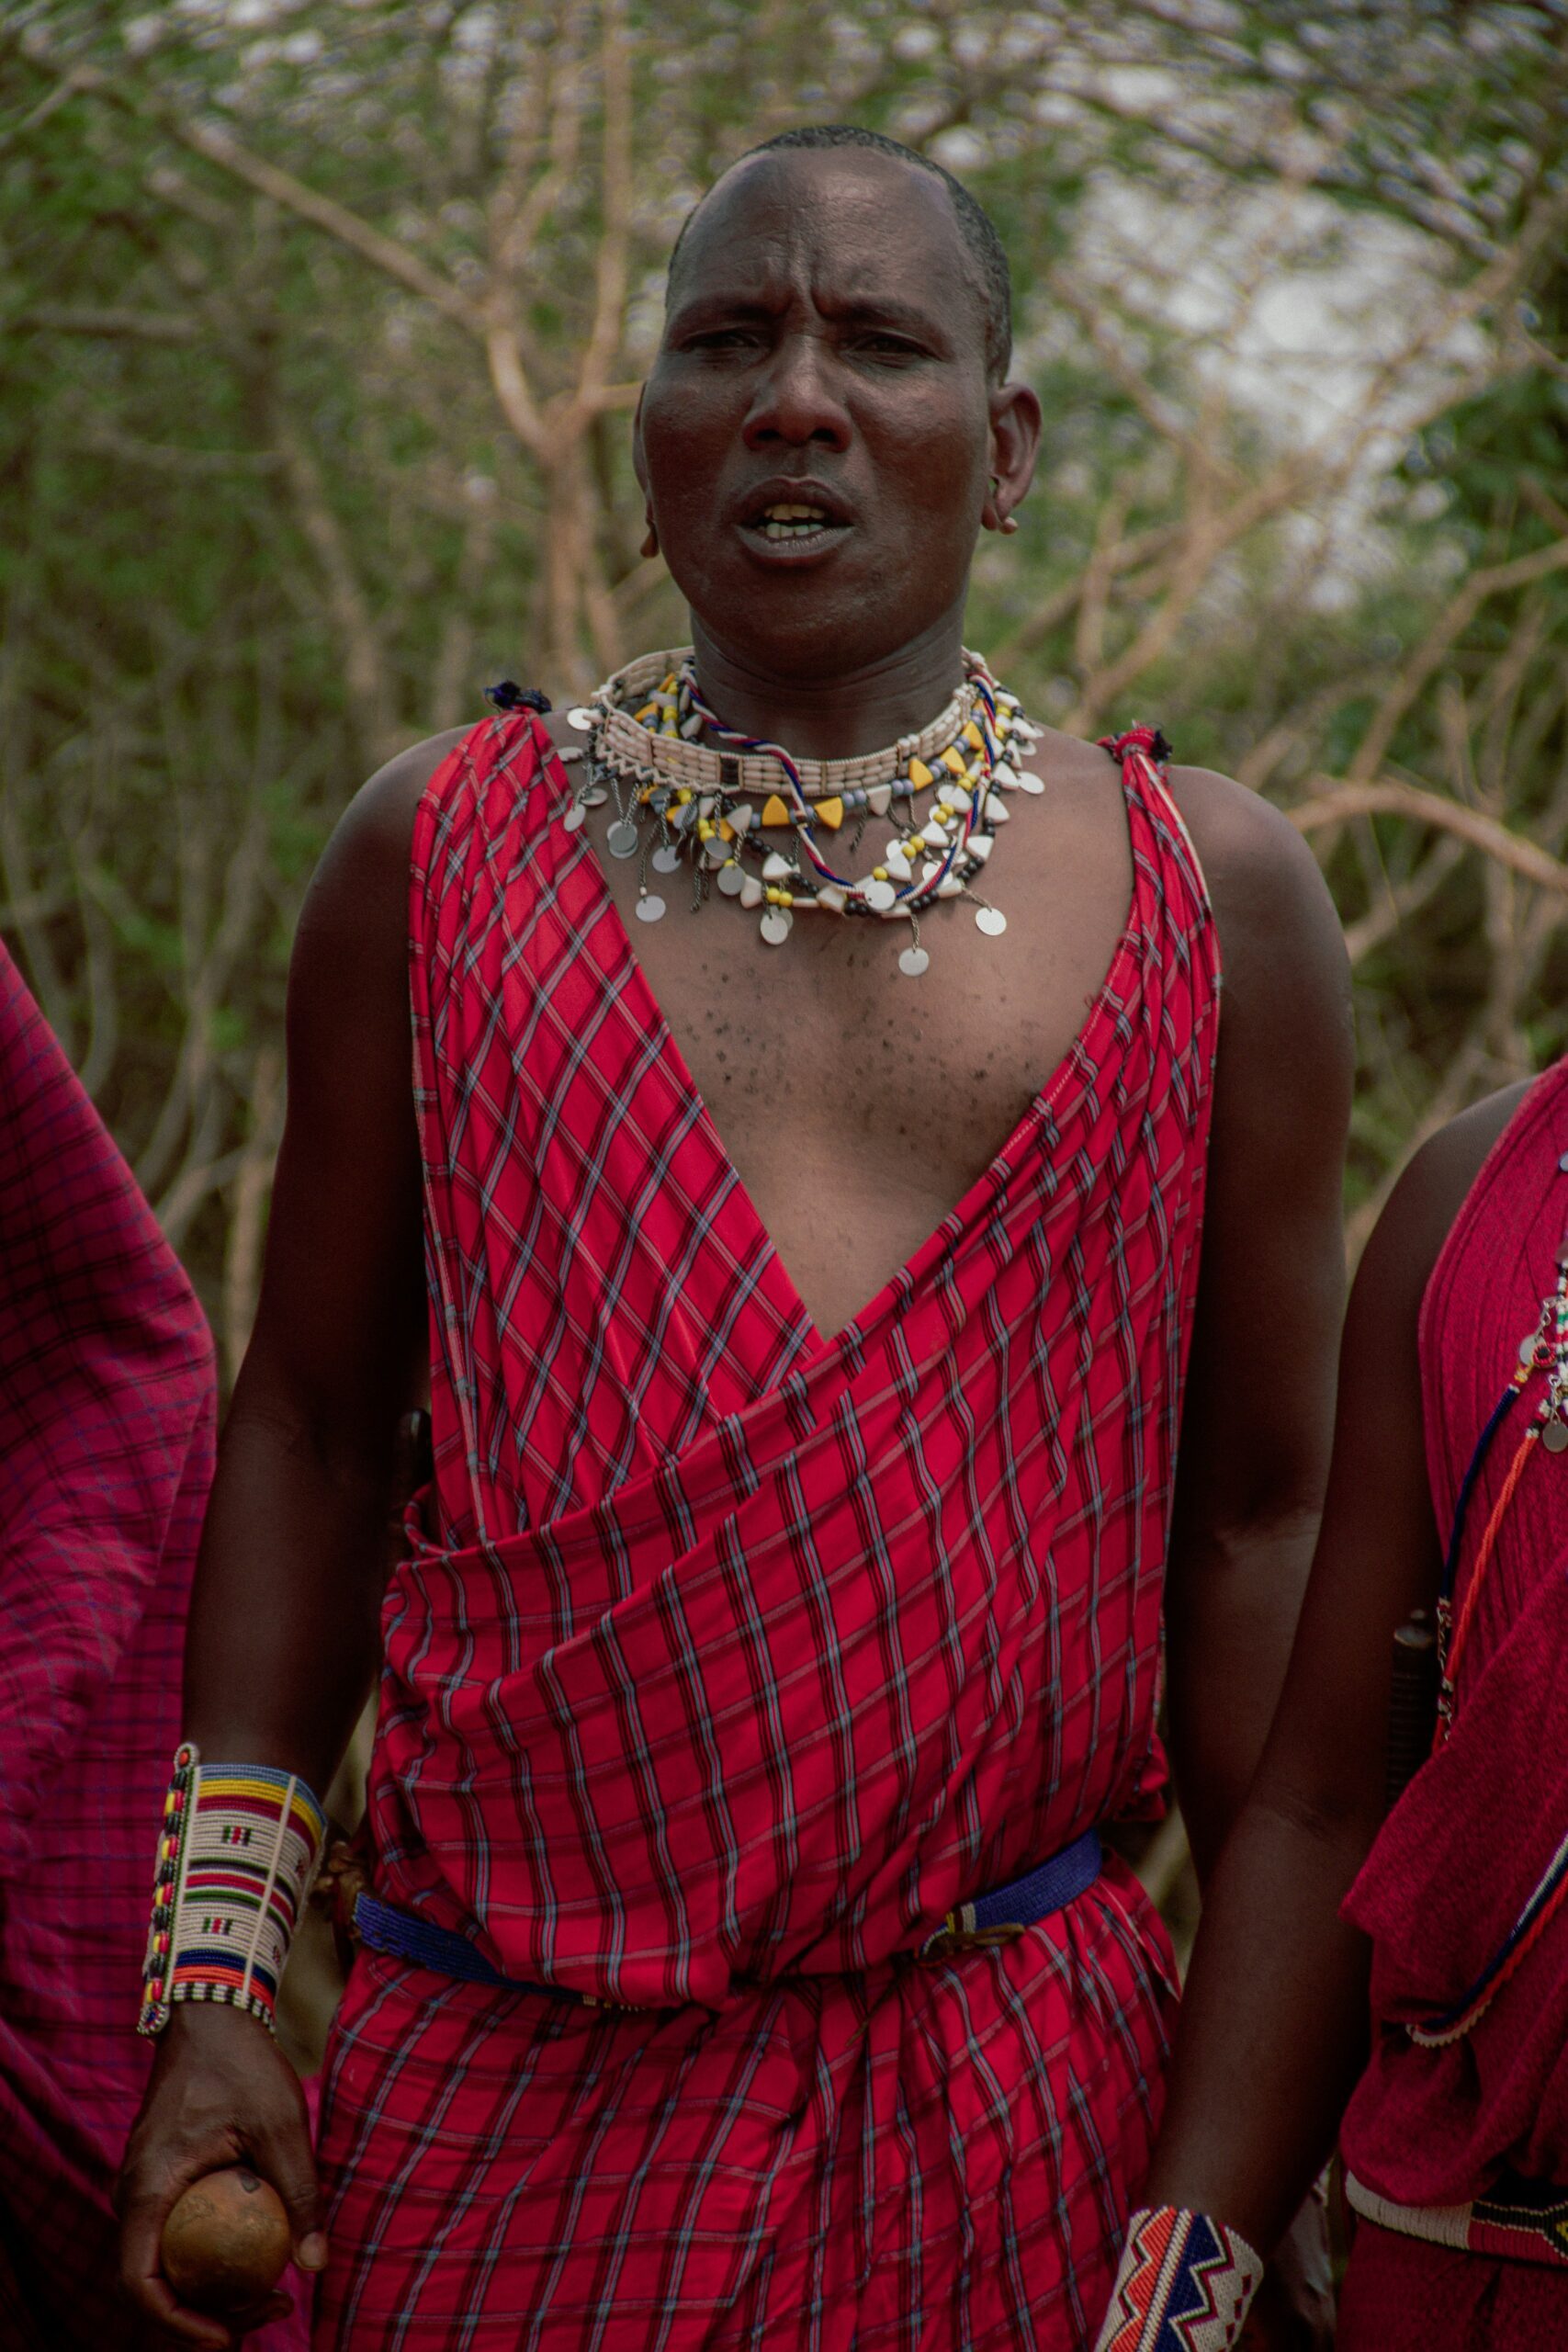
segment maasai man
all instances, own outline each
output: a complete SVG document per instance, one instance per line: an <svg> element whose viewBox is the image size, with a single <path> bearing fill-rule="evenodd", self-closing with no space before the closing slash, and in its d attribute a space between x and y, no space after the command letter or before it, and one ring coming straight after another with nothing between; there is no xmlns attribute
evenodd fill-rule
<svg viewBox="0 0 1568 2352"><path fill-rule="evenodd" d="M1224 2257L1252 2274L1338 2132L1355 2232L1339 2307L1339 2352L1555 2352L1568 2341L1568 1061L1527 1088L1510 1088L1451 1124L1421 1150L1392 1196L1361 1262L1347 1324L1332 1481L1300 1638L1258 1779L1213 1886L1196 1951L1167 2119L1102 2341L1118 2352L1179 2340L1202 2352L1234 2339L1215 2328L1158 2333L1176 2312L1211 2308L1201 2270ZM1390 1706L1395 1633L1409 1655L1420 1611L1438 1633L1445 1670L1419 1742L1407 1740L1411 1709Z"/></svg>
<svg viewBox="0 0 1568 2352"><path fill-rule="evenodd" d="M159 2222L183 2184L243 2147L286 2195L305 2261L325 2265L317 2343L369 2347L1081 2346L1094 2334L1157 2118L1175 1979L1158 1919L1095 1827L1156 1801L1163 1594L1178 1781L1205 1863L1245 1794L1282 1673L1326 1469L1349 1050L1343 946L1313 860L1274 811L1138 731L1106 751L1026 726L960 637L977 532L1007 529L1033 474L1040 404L1010 381L1007 268L986 216L946 174L862 132L815 131L772 143L729 170L686 225L635 435L650 532L690 605L695 653L654 656L547 722L509 688L502 717L398 759L359 796L321 865L298 939L290 1001L290 1096L257 1333L238 1390L205 1540L147 2018L162 2046L126 2175L128 2283L188 2344L220 2342L158 2275ZM317 2185L291 2086L264 2030L269 1984L321 1833L315 1801L384 1654L363 1940L329 2058ZM376 1516L392 1430L429 1373L436 1467L383 1609ZM241 1837L253 1897L239 1936L197 1897Z"/></svg>

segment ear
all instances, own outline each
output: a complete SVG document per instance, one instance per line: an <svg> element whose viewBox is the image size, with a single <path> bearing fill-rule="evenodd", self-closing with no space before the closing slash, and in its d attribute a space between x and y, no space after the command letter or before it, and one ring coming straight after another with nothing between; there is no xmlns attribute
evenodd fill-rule
<svg viewBox="0 0 1568 2352"><path fill-rule="evenodd" d="M639 389L632 424L632 452L635 476L646 500L649 495L649 478L643 437L642 416L646 386Z"/></svg>
<svg viewBox="0 0 1568 2352"><path fill-rule="evenodd" d="M1033 478L1043 425L1041 403L1032 388L1023 384L1008 384L990 394L990 470L995 486L981 516L985 527L1000 531L1016 530L1013 513L1027 493Z"/></svg>

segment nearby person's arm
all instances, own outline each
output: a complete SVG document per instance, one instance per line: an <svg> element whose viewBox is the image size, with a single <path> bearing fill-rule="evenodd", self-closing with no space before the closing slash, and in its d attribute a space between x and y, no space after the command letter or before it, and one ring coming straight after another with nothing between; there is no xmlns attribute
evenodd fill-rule
<svg viewBox="0 0 1568 2352"><path fill-rule="evenodd" d="M1485 1154L1521 1098L1514 1088L1453 1124L1419 1153L1386 1206L1359 1272L1345 1332L1332 1476L1320 1541L1283 1697L1254 1787L1209 1888L1182 2012L1172 2085L1145 2200L1213 2215L1267 2253L1326 2157L1367 2050L1366 1943L1338 1919L1338 1910L1383 1818L1393 1633L1417 1607L1432 1607L1441 1562L1426 1469L1416 1330L1421 1299L1440 1247Z"/></svg>
<svg viewBox="0 0 1568 2352"><path fill-rule="evenodd" d="M1276 810L1217 775L1177 770L1178 793L1205 866L1221 945L1223 992L1200 1287L1185 1396L1167 1581L1167 1661L1172 1768L1201 1882L1206 1880L1247 1796L1283 1682L1326 1487L1344 1276L1341 1195L1352 1076L1348 967L1340 927L1314 859L1301 837Z"/></svg>
<svg viewBox="0 0 1568 2352"><path fill-rule="evenodd" d="M414 807L445 742L404 754L358 796L324 856L301 918L288 987L288 1115L277 1169L256 1326L228 1418L198 1563L186 1650L184 1730L210 1761L269 1766L297 1774L323 1796L377 1673L388 1500L403 1416L422 1401L427 1375L419 1161L412 1102L407 958L409 846ZM121 2178L123 2279L135 2305L182 2341L217 2348L230 2342L229 2329L178 2308L158 2268L161 2223L182 2188L206 2172L244 2159L276 2188L288 2209L297 2252L311 2268L325 2258L303 2100L292 2070L262 2023L234 2007L177 2005L164 2032Z"/></svg>

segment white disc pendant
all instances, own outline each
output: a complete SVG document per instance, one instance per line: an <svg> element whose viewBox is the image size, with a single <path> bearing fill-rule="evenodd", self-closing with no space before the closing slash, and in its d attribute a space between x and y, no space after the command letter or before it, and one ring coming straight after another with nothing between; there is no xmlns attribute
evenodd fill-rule
<svg viewBox="0 0 1568 2352"><path fill-rule="evenodd" d="M563 829L570 834L574 833L581 829L586 819L586 810L581 801L576 801L569 808L563 820Z"/></svg>
<svg viewBox="0 0 1568 2352"><path fill-rule="evenodd" d="M1000 910L987 906L979 908L975 916L976 926L986 936L998 937L1003 934L1007 929L1007 918Z"/></svg>
<svg viewBox="0 0 1568 2352"><path fill-rule="evenodd" d="M720 893L728 897L737 897L743 891L746 877L739 865L732 861L721 868L717 876L716 886Z"/></svg>
<svg viewBox="0 0 1568 2352"><path fill-rule="evenodd" d="M638 920L646 923L653 923L662 919L666 912L666 905L664 899L657 894L650 893L639 898L636 910Z"/></svg>
<svg viewBox="0 0 1568 2352"><path fill-rule="evenodd" d="M653 852L650 861L652 869L661 874L670 875L679 870L682 861L680 852L669 844L664 844Z"/></svg>
<svg viewBox="0 0 1568 2352"><path fill-rule="evenodd" d="M874 912L883 913L889 911L897 902L897 894L891 883L874 879L861 885L858 894L863 903Z"/></svg>
<svg viewBox="0 0 1568 2352"><path fill-rule="evenodd" d="M931 959L928 951L919 946L911 946L902 951L898 959L900 971L908 977L918 978L923 975L929 967Z"/></svg>
<svg viewBox="0 0 1568 2352"><path fill-rule="evenodd" d="M770 908L761 920L760 928L763 942L773 946L782 944L788 937L792 925L792 915L788 909Z"/></svg>
<svg viewBox="0 0 1568 2352"><path fill-rule="evenodd" d="M1019 786L1024 793L1035 797L1043 795L1045 789L1043 780L1027 770L1021 770L1019 774Z"/></svg>
<svg viewBox="0 0 1568 2352"><path fill-rule="evenodd" d="M568 722L573 729L583 732L590 731L595 724L595 713L586 707L575 707L568 710L567 717Z"/></svg>
<svg viewBox="0 0 1568 2352"><path fill-rule="evenodd" d="M609 827L606 839L608 850L613 856L625 860L636 855L638 844L637 829L634 823L625 820L618 820Z"/></svg>

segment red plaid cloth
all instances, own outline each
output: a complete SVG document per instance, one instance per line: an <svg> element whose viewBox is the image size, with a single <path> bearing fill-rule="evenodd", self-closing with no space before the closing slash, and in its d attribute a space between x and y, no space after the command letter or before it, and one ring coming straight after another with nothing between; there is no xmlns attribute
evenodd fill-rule
<svg viewBox="0 0 1568 2352"><path fill-rule="evenodd" d="M145 2077L148 2052L134 2031L156 1828L178 1723L183 1621L211 1459L214 1400L210 1342L197 1302L128 1170L2 947L0 951L0 2337L7 2347L101 2347L129 2341L129 2321L112 2289L117 2261L107 2192Z"/></svg>
<svg viewBox="0 0 1568 2352"><path fill-rule="evenodd" d="M914 1954L950 1909L1143 1800L1161 1776L1155 1726L1164 1546L1197 1256L1217 1009L1215 935L1190 847L1157 774L1137 751L1123 764L1135 876L1127 930L1079 1038L987 1170L893 1282L831 1342L816 1333L674 1048L585 839L560 825L570 786L526 716L477 729L431 784L416 823L412 910L416 1084L427 1190L436 1475L427 1521L388 1595L384 1699L370 1784L378 1894L476 1938L508 1973L643 2007L623 2011L462 1985L362 1954L330 2055L321 2154L336 2199L318 2346L501 2347L1062 2346L1093 2337L1156 2118L1173 1978L1160 1926L1122 1866L1017 1942L922 1965Z"/></svg>
<svg viewBox="0 0 1568 2352"><path fill-rule="evenodd" d="M1345 1904L1345 1916L1371 1938L1371 2007L1379 2030L1341 2131L1346 2165L1361 2187L1395 2207L1464 2209L1495 2188L1501 2165L1568 2193L1568 1907L1559 1909L1471 2030L1438 2048L1414 2043L1404 2028L1461 2007L1568 1838L1568 1469L1538 1442L1502 1523L1460 1662L1453 1730L1392 1812ZM1540 1076L1491 1152L1450 1232L1425 1294L1419 1332L1427 1462L1436 1522L1447 1538L1475 1442L1518 1364L1520 1344L1555 1285L1568 1214L1568 1058ZM1467 1508L1454 1600L1463 1609L1485 1529L1546 1381L1536 1371L1490 1449ZM1568 2253L1559 2228L1542 2239L1497 2227L1497 2216L1449 2214L1477 2251L1559 2261Z"/></svg>

